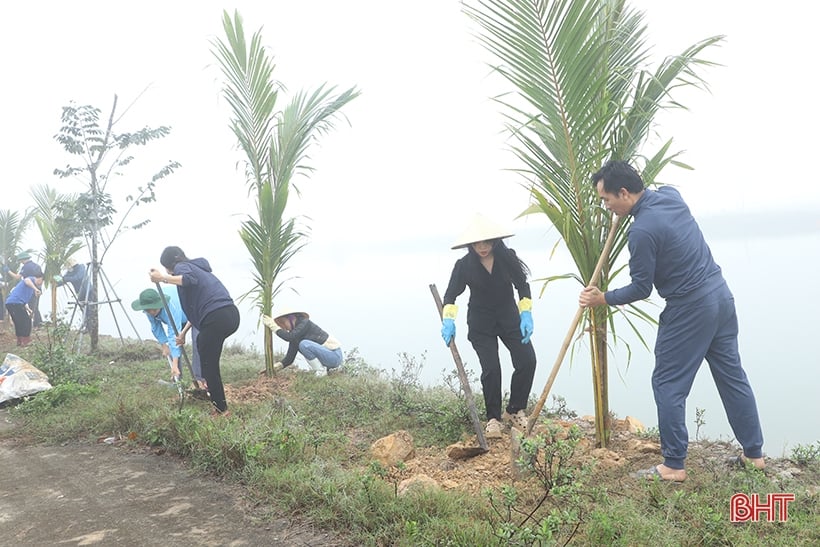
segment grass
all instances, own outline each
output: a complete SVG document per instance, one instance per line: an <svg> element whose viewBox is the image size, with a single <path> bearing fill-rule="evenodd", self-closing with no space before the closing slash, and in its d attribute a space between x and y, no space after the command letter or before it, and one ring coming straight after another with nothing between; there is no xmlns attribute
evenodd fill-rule
<svg viewBox="0 0 820 547"><path fill-rule="evenodd" d="M471 432L468 409L458 393L456 377L445 378L442 386L423 387L418 378L425 359L400 354L401 370L390 373L370 367L354 351L348 355L344 373L319 379L308 373L295 373L291 385L261 400L231 403L232 418L214 420L207 418L208 404L189 400L179 412L169 389L156 381L168 373L152 343L104 348L95 356L77 356L61 348L57 337L44 347L26 348L21 354L59 379L54 388L14 405L11 412L22 425L9 434L54 444L115 436L138 448L145 446L183 457L193 468L244 484L258 503L258 512L280 517L283 511L340 534L353 545L379 546L606 545L820 545L817 478L820 474L820 445L795 447L788 474L768 474L752 469L730 472L708 460L681 485L623 480L623 472L612 472L578 456L578 432L553 426L525 443L522 465L527 480L503 484L475 496L461 490L417 489L399 496L397 486L401 468L386 469L370 458L369 447L376 439L402 429L411 432L417 447L444 447ZM786 522L729 522L729 499L736 493L758 494L794 492ZM261 356L232 347L223 354L223 380L233 388L253 385L264 365ZM573 415L562 400L554 414L556 418Z"/></svg>

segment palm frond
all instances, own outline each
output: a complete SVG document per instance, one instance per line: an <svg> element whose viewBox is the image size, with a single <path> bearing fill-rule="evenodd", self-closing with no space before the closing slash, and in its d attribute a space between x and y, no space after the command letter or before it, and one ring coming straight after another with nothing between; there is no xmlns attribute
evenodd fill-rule
<svg viewBox="0 0 820 547"><path fill-rule="evenodd" d="M313 168L307 163L309 146L316 140L317 136L324 134L334 127L334 120L344 106L361 94L353 87L337 95L333 95L335 88L323 85L311 93L299 92L282 112L278 119L275 138L270 151L273 168L272 179L278 184L282 181L293 181L295 174L309 174Z"/></svg>

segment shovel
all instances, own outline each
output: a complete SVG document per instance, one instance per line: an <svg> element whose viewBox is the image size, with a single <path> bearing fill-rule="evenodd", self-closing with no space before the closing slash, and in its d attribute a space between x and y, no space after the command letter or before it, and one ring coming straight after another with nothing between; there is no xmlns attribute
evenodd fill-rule
<svg viewBox="0 0 820 547"><path fill-rule="evenodd" d="M180 375L173 375L173 383L178 391L179 399L179 410L181 411L184 403L185 391L181 381ZM172 359L169 355L167 358L169 366L173 373L173 364Z"/></svg>
<svg viewBox="0 0 820 547"><path fill-rule="evenodd" d="M471 388L461 359L454 340L450 341L449 346L455 362L460 383L466 399L470 415L476 434L479 443L479 447L468 447L464 456L470 457L482 454L489 451L488 445L484 433L477 411ZM443 308L441 299L435 284L430 284L429 286L437 307L440 319L442 318Z"/></svg>
<svg viewBox="0 0 820 547"><path fill-rule="evenodd" d="M195 398L203 398L203 395L207 394L207 390L205 390L200 387L195 375L186 351L184 347L180 347L181 353L192 380L193 385L192 394ZM156 287L161 299L167 316L175 336L179 336L179 332L171 313L168 303L159 283L157 281Z"/></svg>
<svg viewBox="0 0 820 547"><path fill-rule="evenodd" d="M564 340L542 393L527 421L527 427L523 437L529 436L537 419L541 412L577 328L583 316L585 308L579 306ZM620 217L616 217L613 221L603 249L597 262L588 286L594 286L598 283L604 264L608 258L620 221ZM517 435L513 431L511 446L514 465L520 453L520 447L521 435Z"/></svg>

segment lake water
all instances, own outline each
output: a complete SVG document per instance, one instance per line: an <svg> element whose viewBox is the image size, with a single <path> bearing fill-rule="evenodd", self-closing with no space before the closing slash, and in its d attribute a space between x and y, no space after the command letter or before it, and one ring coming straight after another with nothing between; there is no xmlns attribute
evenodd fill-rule
<svg viewBox="0 0 820 547"><path fill-rule="evenodd" d="M820 229L771 235L752 232L737 224L728 229L701 221L711 247L735 296L740 325L740 345L743 362L757 398L769 456L787 455L796 444L811 444L820 439L820 360L815 340L818 336L820 297L814 278L820 264ZM443 374L455 366L439 335L440 322L428 284L435 283L443 294L453 264L461 252L449 250L448 240L432 238L395 244L335 247L311 241L290 273L302 296L289 293L280 296L279 303L293 303L309 311L316 322L343 342L345 352L355 347L367 362L389 371L402 368L401 352L424 362L421 380L428 385L440 383ZM650 427L657 424L650 382L653 356L630 335L625 322L616 323L617 333L625 338L610 350L610 409L619 417L634 416ZM541 283L533 280L535 330L533 340L539 360L532 396L539 398L577 306L578 285L569 281L550 286L540 298ZM106 272L125 308L116 310L125 337L134 335L123 314L129 315L141 337L151 339L148 324L129 304L148 283L146 269L156 263L161 247L144 250L124 247L107 259ZM594 413L590 366L585 339L571 347L551 392L566 399L567 405L581 415ZM707 366L702 367L687 403L687 422L692 440L695 436L695 410L705 409L701 437L729 439L733 438ZM550 258L552 238L533 228L521 231L509 242L529 264L535 277L571 271L570 264L560 251ZM243 247L236 241L215 246L207 256L235 298L250 286ZM477 379L480 366L466 338L466 308L468 293L458 299L457 344L467 367ZM256 312L242 302L242 326L230 341L258 349L262 343ZM109 311L102 312L102 332L115 333ZM501 351L506 386L511 369L506 350ZM655 297L655 304L644 306L656 317L663 303ZM654 329L646 328L645 335L650 348L654 342ZM134 264L147 264L134 272Z"/></svg>

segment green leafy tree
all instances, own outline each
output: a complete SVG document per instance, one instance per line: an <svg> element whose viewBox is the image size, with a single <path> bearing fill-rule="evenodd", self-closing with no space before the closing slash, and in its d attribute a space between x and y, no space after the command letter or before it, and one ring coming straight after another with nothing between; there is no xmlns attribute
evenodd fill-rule
<svg viewBox="0 0 820 547"><path fill-rule="evenodd" d="M254 286L245 296L250 296L262 315L270 315L274 299L284 285L281 276L290 261L304 245L306 233L293 218L289 218L286 211L291 187L299 193L293 181L296 175L309 175L313 169L307 164L309 146L321 135L330 130L341 108L360 94L354 87L335 95L335 88L323 85L314 91L296 93L284 109L277 110L277 99L284 86L273 78L275 63L262 44L261 28L247 42L240 14L235 12L233 18L225 11L222 19L226 40L214 40L212 52L218 61L225 79L223 95L233 111L230 125L246 158L245 175L249 190L256 198L256 216L249 216L241 225L240 236L248 251L254 268ZM266 369L269 375L273 370L273 333L265 328L264 339Z"/></svg>
<svg viewBox="0 0 820 547"><path fill-rule="evenodd" d="M32 189L31 194L35 203L34 218L44 244L43 254L44 286L51 289L51 318L55 325L57 321L57 287L52 281L53 276L59 274L63 265L68 258L83 248L84 244L79 239L80 233L69 228L74 223L61 216L60 211L65 205L71 203L75 196L58 194L56 190L45 184Z"/></svg>
<svg viewBox="0 0 820 547"><path fill-rule="evenodd" d="M82 182L86 190L78 195L74 202L61 205L62 218L76 218L83 235L87 239L91 263L92 288L89 297L90 302L98 302L98 279L104 256L123 231L144 227L150 220L144 219L132 224L125 223L138 205L156 201L155 184L171 174L181 166L177 161L168 161L146 181L137 186L135 193L127 195L125 211L118 216L109 185L116 179L124 176L124 170L135 160L132 151L134 147L144 146L168 135L171 127L161 126L155 128L145 127L133 132L119 132L118 99L115 94L109 115L105 121L100 120L101 110L89 105L78 106L73 103L63 108L60 129L55 138L69 154L76 157L76 165L69 164L63 169L55 169L53 173L61 178L71 178ZM98 345L99 329L98 306L91 304L88 311L88 330L90 334L91 350L96 351Z"/></svg>
<svg viewBox="0 0 820 547"><path fill-rule="evenodd" d="M547 278L544 283L570 276L586 287L590 280L613 219L603 208L589 178L608 159L627 160L637 164L647 184L653 184L661 170L672 162L686 168L676 158L680 153L671 152L671 137L647 152L650 137L654 132L653 118L663 109L684 107L673 98L673 93L687 87L705 88L701 70L713 64L700 57L704 50L721 42L722 36L709 37L685 49L682 53L664 58L655 69L649 68L650 55L643 14L628 7L624 0L478 0L466 2L465 12L478 23L480 41L499 63L494 68L516 91L498 98L509 120L508 128L514 137L513 149L523 166L518 168L534 202L524 213L546 214L574 260L577 272ZM604 307L587 311L580 327L587 335L591 347L597 440L604 447L609 437L609 414L607 353L608 331L614 332L613 315L621 311ZM616 261L625 245L628 222L621 223L598 286L605 291L617 273ZM639 306L627 306L621 314L640 338L635 320L654 320Z"/></svg>

